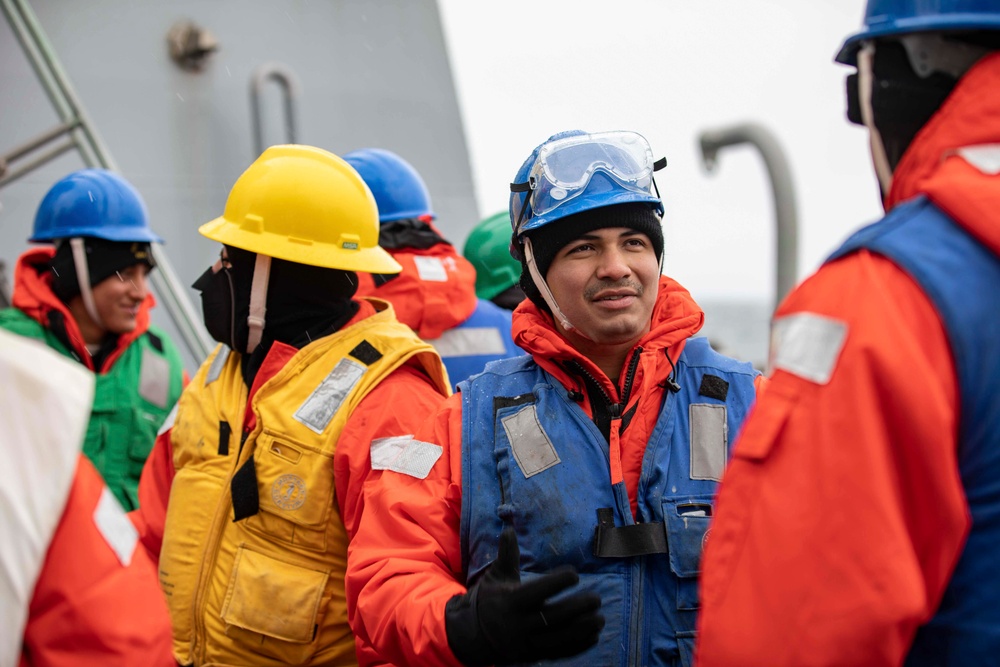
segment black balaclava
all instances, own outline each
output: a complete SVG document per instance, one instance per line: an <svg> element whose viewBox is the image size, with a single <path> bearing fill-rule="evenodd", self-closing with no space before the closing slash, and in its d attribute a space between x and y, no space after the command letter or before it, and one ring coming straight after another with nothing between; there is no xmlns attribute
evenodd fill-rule
<svg viewBox="0 0 1000 667"><path fill-rule="evenodd" d="M144 264L152 269L155 265L149 242L113 241L91 237L82 237L83 239L90 284L92 288L116 273L137 264ZM52 290L64 304L81 293L71 244L63 239L57 246L56 253L48 264L53 276Z"/></svg>
<svg viewBox="0 0 1000 667"><path fill-rule="evenodd" d="M921 78L912 68L905 47L897 41L879 40L876 46L873 64L872 107L875 127L878 131L884 146L890 169L894 171L903 155L917 133L929 120L949 95L957 83L957 79L943 73L937 72L926 78ZM857 88L859 75L853 74L848 77L848 119L854 123L863 125Z"/></svg>
<svg viewBox="0 0 1000 667"><path fill-rule="evenodd" d="M249 335L248 315L256 254L230 246L225 246L231 267L213 274L210 268L192 286L202 292L203 314L206 326L213 338L243 353L244 376L249 386L273 342L279 341L300 349L313 341L340 329L357 312L359 304L351 300L357 289L357 275L352 272L300 264L275 258L271 260L264 328L260 345L249 355L245 354Z"/></svg>
<svg viewBox="0 0 1000 667"><path fill-rule="evenodd" d="M544 279L555 256L565 245L586 233L599 229L621 227L633 229L643 233L651 240L658 262L662 256L664 243L661 220L652 206L646 203L625 203L592 209L571 215L526 233L532 244L532 250L539 273ZM532 279L522 252L520 285L525 294L537 307L545 312L552 312Z"/></svg>

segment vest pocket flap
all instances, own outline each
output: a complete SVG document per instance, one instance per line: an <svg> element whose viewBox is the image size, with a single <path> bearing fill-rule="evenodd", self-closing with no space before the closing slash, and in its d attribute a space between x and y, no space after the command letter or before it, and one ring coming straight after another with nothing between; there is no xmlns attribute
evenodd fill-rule
<svg viewBox="0 0 1000 667"><path fill-rule="evenodd" d="M678 577L687 578L697 577L700 571L700 561L713 510L711 494L685 497L663 500L663 510L666 526L670 565L672 570Z"/></svg>
<svg viewBox="0 0 1000 667"><path fill-rule="evenodd" d="M256 444L255 461L260 509L297 525L316 528L325 526L332 503L333 481L332 457L284 437L280 437L264 432L259 437Z"/></svg>
<svg viewBox="0 0 1000 667"><path fill-rule="evenodd" d="M278 560L240 546L221 613L222 618L227 624L269 637L292 643L307 644L312 642L319 608L329 572L313 570Z"/></svg>

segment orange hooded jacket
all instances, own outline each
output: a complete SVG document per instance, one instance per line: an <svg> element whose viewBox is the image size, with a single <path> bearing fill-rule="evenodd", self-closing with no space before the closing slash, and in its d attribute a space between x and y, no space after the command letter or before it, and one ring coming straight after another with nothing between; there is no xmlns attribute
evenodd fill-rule
<svg viewBox="0 0 1000 667"><path fill-rule="evenodd" d="M95 369L77 323L66 305L61 302L52 290L48 264L56 252L53 247L42 247L26 251L19 257L15 273L15 285L11 304L48 329L52 328L53 313L59 313L63 321L71 352L79 362L94 372L106 372L132 343L149 329L151 308L156 304L151 292L140 305L134 330L120 335L115 350L107 356L100 369Z"/></svg>
<svg viewBox="0 0 1000 667"><path fill-rule="evenodd" d="M887 259L864 250L830 262L797 288L778 309L776 319L808 311L845 323L848 332L827 384L819 384L779 369L746 424L720 489L716 518L703 563L703 602L697 658L700 667L847 665L894 666L902 664L918 627L934 615L969 532L970 519L957 465L958 394L956 373L942 322L926 295L908 275ZM955 154L957 147L1000 143L1000 54L992 54L973 67L914 140L897 167L885 210L922 193L995 253L1000 254L1000 176L984 174Z"/></svg>

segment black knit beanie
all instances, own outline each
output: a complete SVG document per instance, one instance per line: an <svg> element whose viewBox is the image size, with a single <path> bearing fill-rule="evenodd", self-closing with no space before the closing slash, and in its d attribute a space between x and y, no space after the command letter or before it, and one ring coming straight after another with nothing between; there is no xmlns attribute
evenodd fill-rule
<svg viewBox="0 0 1000 667"><path fill-rule="evenodd" d="M145 264L151 268L155 266L149 242L113 241L90 237L83 237L89 280L92 288L116 273L137 264ZM61 240L49 265L53 275L52 290L62 302L67 303L81 292L71 245L68 240Z"/></svg>
<svg viewBox="0 0 1000 667"><path fill-rule="evenodd" d="M547 272L556 255L565 245L584 234L598 229L620 227L633 229L646 235L651 241L657 260L661 259L664 245L661 218L649 203L626 203L591 209L575 214L551 223L525 234L531 241L533 254L540 275L547 280ZM531 276L522 252L520 285L526 295L537 307L546 312L551 312Z"/></svg>

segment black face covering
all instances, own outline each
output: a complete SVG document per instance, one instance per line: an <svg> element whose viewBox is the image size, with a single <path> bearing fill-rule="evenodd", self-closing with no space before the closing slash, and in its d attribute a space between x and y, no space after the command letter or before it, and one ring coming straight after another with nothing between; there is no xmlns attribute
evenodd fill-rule
<svg viewBox="0 0 1000 667"><path fill-rule="evenodd" d="M191 287L201 292L203 319L209 333L213 339L237 351L245 351L250 330L246 324L247 311L240 317L237 312L235 288L230 268L224 268L215 273L210 266ZM242 322L242 326L237 326L237 322Z"/></svg>

